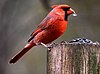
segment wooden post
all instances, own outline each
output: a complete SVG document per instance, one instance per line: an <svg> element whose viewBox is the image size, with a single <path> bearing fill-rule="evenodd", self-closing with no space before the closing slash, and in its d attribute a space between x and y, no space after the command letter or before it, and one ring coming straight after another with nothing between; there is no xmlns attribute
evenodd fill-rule
<svg viewBox="0 0 100 74"><path fill-rule="evenodd" d="M98 44L80 44L72 43L74 44L69 43L65 42L67 43L53 44L52 43L50 50L51 48L50 52L48 49L47 56L47 60L48 58L47 62L48 66L47 74L100 74L100 45Z"/></svg>

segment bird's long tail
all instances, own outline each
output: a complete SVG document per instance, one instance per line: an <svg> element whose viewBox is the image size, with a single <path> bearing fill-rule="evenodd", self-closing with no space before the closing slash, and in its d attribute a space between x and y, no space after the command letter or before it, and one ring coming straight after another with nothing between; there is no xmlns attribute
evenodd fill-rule
<svg viewBox="0 0 100 74"><path fill-rule="evenodd" d="M23 55L27 52L34 46L36 45L33 43L29 43L27 44L26 45L26 46L13 57L9 62L10 64L13 63L17 62Z"/></svg>

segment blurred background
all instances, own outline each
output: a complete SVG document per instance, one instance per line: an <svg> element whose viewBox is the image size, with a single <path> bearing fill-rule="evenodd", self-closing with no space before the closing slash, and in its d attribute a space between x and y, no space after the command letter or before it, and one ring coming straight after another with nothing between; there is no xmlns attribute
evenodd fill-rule
<svg viewBox="0 0 100 74"><path fill-rule="evenodd" d="M80 37L84 37L92 40L93 41L100 41L100 1L98 0L0 0L0 39L0 74L46 74L46 52L47 49L45 47L41 46L35 47L31 50L22 58L15 64L8 64L9 59L14 55L21 49L22 49L27 42L28 39L33 30L35 29L42 20L48 13L51 9L50 7L51 5L60 4L68 4L76 11L78 15L77 17L69 16L69 21L67 30L64 35L63 35L55 41L58 42L60 42L64 40L66 40L68 41L74 38Z"/></svg>

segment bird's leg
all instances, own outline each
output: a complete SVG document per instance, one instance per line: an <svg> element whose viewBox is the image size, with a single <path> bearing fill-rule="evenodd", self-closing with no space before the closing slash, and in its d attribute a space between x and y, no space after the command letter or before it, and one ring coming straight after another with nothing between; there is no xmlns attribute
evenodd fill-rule
<svg viewBox="0 0 100 74"><path fill-rule="evenodd" d="M33 42L37 45L42 45L47 48L49 49L47 50L51 50L50 47L45 44L41 42L35 42L35 41Z"/></svg>
<svg viewBox="0 0 100 74"><path fill-rule="evenodd" d="M50 47L45 44L41 42L40 44L47 48L49 49L47 50L52 50L49 48Z"/></svg>
<svg viewBox="0 0 100 74"><path fill-rule="evenodd" d="M41 42L40 44L47 48L49 47L45 44Z"/></svg>
<svg viewBox="0 0 100 74"><path fill-rule="evenodd" d="M38 47L38 45L42 45L47 48L49 47L45 44L41 42L38 43L34 42Z"/></svg>

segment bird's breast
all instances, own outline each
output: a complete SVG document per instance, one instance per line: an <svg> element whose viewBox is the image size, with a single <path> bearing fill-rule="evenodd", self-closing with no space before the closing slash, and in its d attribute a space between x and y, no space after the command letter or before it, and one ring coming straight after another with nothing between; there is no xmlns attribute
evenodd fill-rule
<svg viewBox="0 0 100 74"><path fill-rule="evenodd" d="M58 33L61 34L59 33L64 33L66 29L67 25L67 21L65 21L57 20L56 22L51 25L51 28L52 32Z"/></svg>

